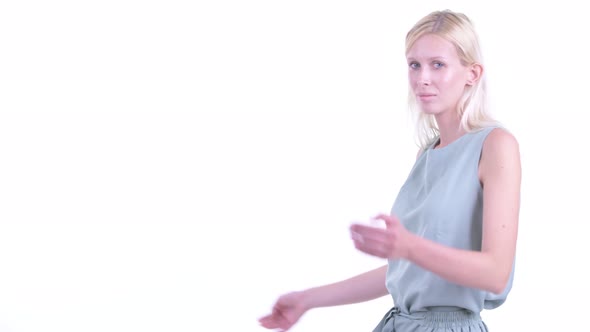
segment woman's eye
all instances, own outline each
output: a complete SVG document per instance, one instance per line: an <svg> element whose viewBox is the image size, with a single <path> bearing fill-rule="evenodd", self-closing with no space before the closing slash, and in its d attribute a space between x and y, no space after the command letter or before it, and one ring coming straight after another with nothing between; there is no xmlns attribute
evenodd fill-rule
<svg viewBox="0 0 590 332"><path fill-rule="evenodd" d="M440 62L435 62L434 65L435 68L440 68L444 66L444 64Z"/></svg>
<svg viewBox="0 0 590 332"><path fill-rule="evenodd" d="M420 67L420 65L418 63L414 62L413 62L409 64L409 67L412 69L416 69Z"/></svg>

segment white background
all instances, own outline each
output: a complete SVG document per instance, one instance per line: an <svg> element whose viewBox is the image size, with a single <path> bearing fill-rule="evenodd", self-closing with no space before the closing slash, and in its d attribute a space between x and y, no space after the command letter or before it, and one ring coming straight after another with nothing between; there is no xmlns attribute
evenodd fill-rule
<svg viewBox="0 0 590 332"><path fill-rule="evenodd" d="M262 331L257 322L281 293L343 279L384 263L354 250L348 236L349 223L388 211L415 158L416 148L406 102L405 32L420 18L434 10L447 8L467 13L474 21L482 38L495 115L517 136L521 147L523 171L521 218L514 289L503 307L482 313L491 331L578 330L587 325L588 266L588 194L587 129L589 59L586 12L577 1L507 3L470 1L206 1L6 1L0 3L0 332ZM392 304L388 297L359 305L320 309L308 313L292 331L370 331Z"/></svg>

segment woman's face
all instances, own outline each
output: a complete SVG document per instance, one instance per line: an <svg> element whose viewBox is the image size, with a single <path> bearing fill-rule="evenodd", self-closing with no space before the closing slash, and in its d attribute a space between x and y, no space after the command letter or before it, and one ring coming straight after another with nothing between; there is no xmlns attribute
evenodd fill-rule
<svg viewBox="0 0 590 332"><path fill-rule="evenodd" d="M439 36L432 34L426 34L418 39L408 51L406 56L409 67L408 75L410 86L416 97L417 102L423 112L436 115L451 111L454 112L466 86L471 84L472 72L469 68L461 64L458 54L453 44Z"/></svg>

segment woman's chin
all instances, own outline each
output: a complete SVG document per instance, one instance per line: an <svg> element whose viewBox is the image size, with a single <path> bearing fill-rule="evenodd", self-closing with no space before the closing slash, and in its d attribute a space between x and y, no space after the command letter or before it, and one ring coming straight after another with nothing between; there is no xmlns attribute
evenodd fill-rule
<svg viewBox="0 0 590 332"><path fill-rule="evenodd" d="M419 108L422 113L429 115L435 115L440 113L440 110L430 107L424 107L422 106Z"/></svg>

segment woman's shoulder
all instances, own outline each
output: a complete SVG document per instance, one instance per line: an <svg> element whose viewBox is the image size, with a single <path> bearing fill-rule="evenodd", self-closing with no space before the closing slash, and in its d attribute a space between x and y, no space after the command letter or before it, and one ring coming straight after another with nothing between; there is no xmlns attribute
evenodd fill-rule
<svg viewBox="0 0 590 332"><path fill-rule="evenodd" d="M495 173L502 170L516 170L520 169L520 151L519 144L514 134L502 127L498 127L491 130L485 139L483 144L480 162L480 171L494 172Z"/></svg>
<svg viewBox="0 0 590 332"><path fill-rule="evenodd" d="M486 136L483 147L484 151L487 150L493 150L492 152L498 149L514 148L518 149L518 141L514 134L505 128L503 127L490 127L489 130L489 134Z"/></svg>

